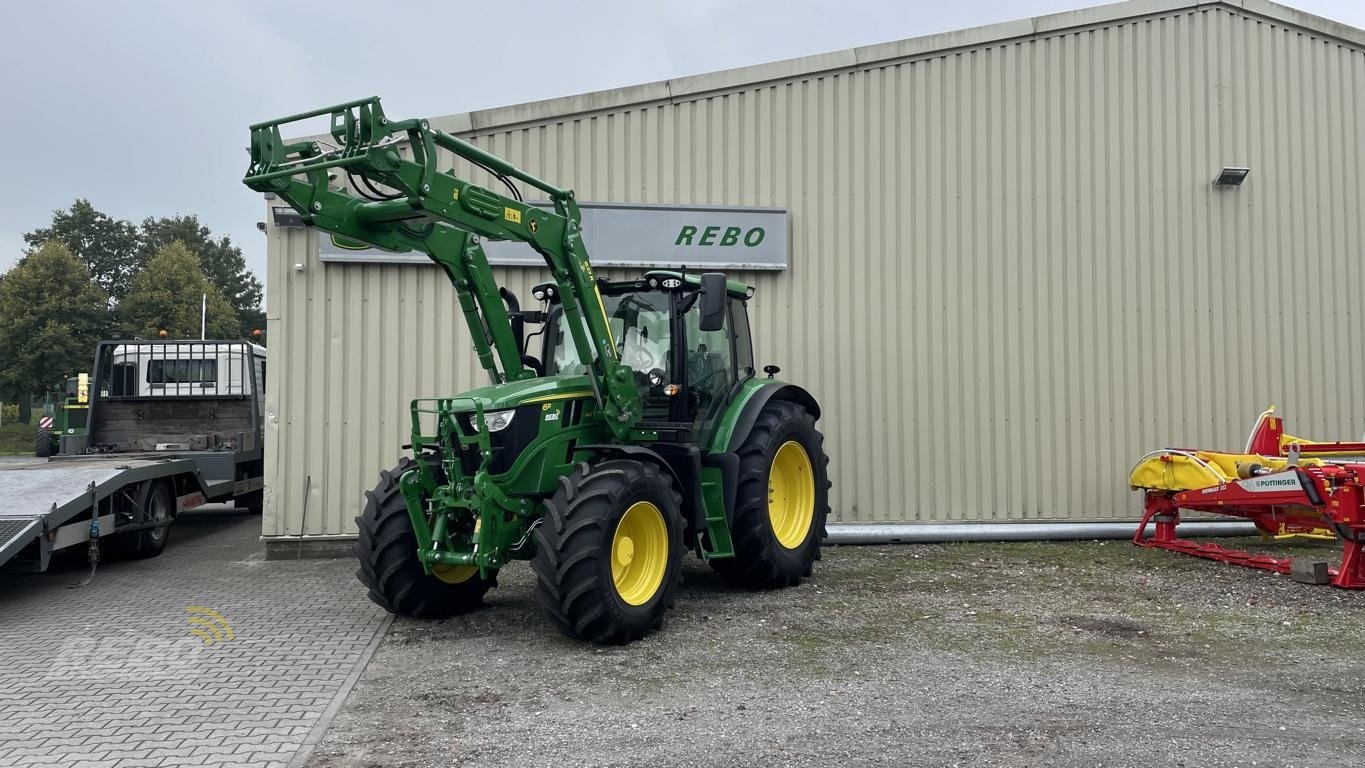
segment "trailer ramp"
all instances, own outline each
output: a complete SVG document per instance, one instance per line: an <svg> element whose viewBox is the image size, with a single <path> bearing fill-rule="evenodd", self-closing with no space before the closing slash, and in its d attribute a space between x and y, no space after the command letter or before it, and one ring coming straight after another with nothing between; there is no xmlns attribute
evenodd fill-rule
<svg viewBox="0 0 1365 768"><path fill-rule="evenodd" d="M194 463L185 459L131 459L125 456L93 456L70 459L44 460L38 459L0 470L0 567L12 559L36 539L60 528L87 513L93 505L126 487L150 478L174 474L183 471L194 472Z"/></svg>

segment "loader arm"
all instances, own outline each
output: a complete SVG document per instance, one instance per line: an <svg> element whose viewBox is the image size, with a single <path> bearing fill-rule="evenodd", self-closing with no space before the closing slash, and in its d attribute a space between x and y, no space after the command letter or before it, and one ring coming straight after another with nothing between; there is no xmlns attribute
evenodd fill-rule
<svg viewBox="0 0 1365 768"><path fill-rule="evenodd" d="M588 367L595 394L614 435L625 440L642 413L632 371L622 365L581 234L580 215L572 190L558 188L459 138L431 127L426 119L394 121L384 116L377 96L306 112L251 126L250 166L243 182L255 191L274 193L300 213L304 223L334 234L342 244L363 244L394 252L419 251L441 266L453 284L480 361L494 383L534 377L523 365L511 322L479 238L523 241L543 257L558 289L570 336L581 361ZM437 168L437 148L451 152L506 182L515 197L495 193ZM313 140L287 142L280 126L330 115L332 146ZM541 190L554 205L553 211L524 203L510 179ZM343 172L357 193L334 181Z"/></svg>

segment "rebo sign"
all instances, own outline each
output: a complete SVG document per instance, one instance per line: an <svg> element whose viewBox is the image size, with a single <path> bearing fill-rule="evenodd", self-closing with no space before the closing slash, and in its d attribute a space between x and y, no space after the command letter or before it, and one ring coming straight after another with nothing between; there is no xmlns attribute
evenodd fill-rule
<svg viewBox="0 0 1365 768"><path fill-rule="evenodd" d="M706 226L698 238L698 227L685 225L679 231L675 245L693 245L693 238L697 238L696 245L703 246L716 245L724 247L737 245L740 241L741 231L739 227L726 227L717 242L716 237L721 228L717 226ZM753 227L743 234L743 245L747 247L755 247L761 244L765 236L765 230L761 227Z"/></svg>
<svg viewBox="0 0 1365 768"><path fill-rule="evenodd" d="M785 209L754 207L648 204L580 203L584 240L595 267L681 267L700 270L714 269L779 271L787 269L789 262L788 213ZM376 249L350 250L335 245L325 236L320 236L320 260L327 262L396 263L431 263L421 254L391 254ZM544 267L541 257L524 244L484 240L483 246L492 265ZM534 203L549 208L549 203ZM282 220L275 226L286 226Z"/></svg>

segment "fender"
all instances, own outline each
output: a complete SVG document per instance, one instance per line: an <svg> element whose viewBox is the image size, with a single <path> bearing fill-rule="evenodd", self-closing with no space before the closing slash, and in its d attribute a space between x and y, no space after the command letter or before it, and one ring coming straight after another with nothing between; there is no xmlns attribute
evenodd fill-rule
<svg viewBox="0 0 1365 768"><path fill-rule="evenodd" d="M638 461L648 461L661 467L673 481L683 497L681 512L689 531L703 530L705 518L701 504L700 467L699 451L693 446L688 456L675 456L673 461L653 449L637 445L609 444L592 444L580 446L575 450L593 451L603 458L627 458ZM687 471L688 458L695 467ZM676 463L681 463L685 471L680 473Z"/></svg>
<svg viewBox="0 0 1365 768"><path fill-rule="evenodd" d="M711 452L734 453L747 437L756 422L763 407L771 400L789 401L802 406L817 420L821 417L821 409L814 397L802 387L773 379L751 379L741 390L718 426L711 445Z"/></svg>

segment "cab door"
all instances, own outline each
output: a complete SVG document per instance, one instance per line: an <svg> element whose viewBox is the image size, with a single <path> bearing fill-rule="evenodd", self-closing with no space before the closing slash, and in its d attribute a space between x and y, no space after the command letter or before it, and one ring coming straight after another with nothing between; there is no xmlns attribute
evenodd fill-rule
<svg viewBox="0 0 1365 768"><path fill-rule="evenodd" d="M700 331L700 303L695 303L683 317L685 341L682 368L685 375L685 389L688 403L692 411L689 420L693 423L694 439L698 444L706 444L728 404L730 393L737 381L734 322L732 311L727 312L722 327L714 331ZM729 301L733 311L734 299Z"/></svg>

